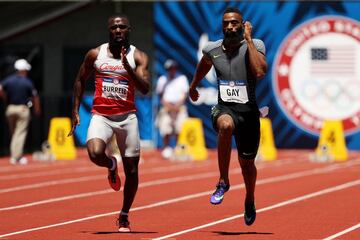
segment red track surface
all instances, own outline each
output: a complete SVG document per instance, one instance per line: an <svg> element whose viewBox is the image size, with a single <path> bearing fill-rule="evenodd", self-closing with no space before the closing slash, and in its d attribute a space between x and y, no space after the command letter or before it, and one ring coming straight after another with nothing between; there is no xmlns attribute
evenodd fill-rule
<svg viewBox="0 0 360 240"><path fill-rule="evenodd" d="M171 162L162 159L157 151L143 152L144 163L140 165L140 184L137 196L130 214L130 219L133 232L124 234L117 232L115 221L122 204L122 192L113 192L108 186L106 177L107 171L97 167L88 160L84 150L79 150L77 161L33 162L26 166L14 166L9 164L7 158L0 159L0 239L39 239L43 240L66 239L202 239L360 239L360 153L350 153L350 159L342 163L313 163L308 160L309 151L280 151L278 160L271 162L257 162L258 172L258 179L256 191L257 221L251 226L246 226L243 221L244 188L241 174L234 151L231 166L231 188L221 205L213 206L209 203L209 198L214 189L218 177L216 152L210 151L209 160L200 162Z"/></svg>

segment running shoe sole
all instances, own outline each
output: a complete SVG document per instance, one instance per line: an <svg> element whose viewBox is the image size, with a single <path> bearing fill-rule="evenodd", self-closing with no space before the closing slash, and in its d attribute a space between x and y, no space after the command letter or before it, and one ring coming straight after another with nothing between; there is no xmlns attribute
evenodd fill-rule
<svg viewBox="0 0 360 240"><path fill-rule="evenodd" d="M120 227L118 230L118 232L124 233L128 233L132 231L131 230L129 227Z"/></svg>
<svg viewBox="0 0 360 240"><path fill-rule="evenodd" d="M117 223L119 227L118 232L124 233L128 233L131 232L130 226L130 222L129 222L127 217L123 216L120 215L117 221L118 221Z"/></svg>

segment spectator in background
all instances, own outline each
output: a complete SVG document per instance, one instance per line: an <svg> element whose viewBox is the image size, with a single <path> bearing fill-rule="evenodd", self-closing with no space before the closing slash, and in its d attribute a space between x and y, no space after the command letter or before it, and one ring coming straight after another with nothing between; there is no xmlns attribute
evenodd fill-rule
<svg viewBox="0 0 360 240"><path fill-rule="evenodd" d="M41 111L40 105L40 101L37 90L35 88L32 82L28 77L28 73L31 69L31 65L24 59L20 59L15 62L14 66L16 73L9 76L0 83L0 97L4 98L7 104L6 112L5 114L9 124L9 128L11 136L10 151L11 156L10 161L11 164L27 164L27 158L23 156L26 137L28 132L28 128L31 116L30 108L33 107L35 115L40 115Z"/></svg>
<svg viewBox="0 0 360 240"><path fill-rule="evenodd" d="M170 146L170 140L171 136L174 136L176 140L184 120L188 117L187 109L185 103L188 93L189 84L186 76L178 72L178 63L171 59L169 59L165 62L164 67L167 71L167 74L160 77L158 81L156 89L156 93L159 95L162 107L161 107L156 120L157 126L159 127L160 133L163 138L163 147L162 156L165 158L171 158L173 150Z"/></svg>

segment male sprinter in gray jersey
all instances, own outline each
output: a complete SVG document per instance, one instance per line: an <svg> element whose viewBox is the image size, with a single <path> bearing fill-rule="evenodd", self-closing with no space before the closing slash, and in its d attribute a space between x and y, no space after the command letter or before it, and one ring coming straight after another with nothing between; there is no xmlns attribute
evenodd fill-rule
<svg viewBox="0 0 360 240"><path fill-rule="evenodd" d="M243 22L242 13L236 8L227 8L223 14L222 23L224 38L215 42L210 42L203 48L203 56L198 65L192 82L189 91L190 96L193 101L198 100L199 94L196 87L213 65L216 70L219 94L218 95L218 104L214 106L211 113L214 127L218 134L218 161L220 176L216 189L211 198L210 202L213 204L219 204L222 202L224 195L230 188L230 184L228 175L231 151L231 146L232 134L235 138L238 152L238 157L242 172L246 188L245 209L244 219L246 224L250 225L255 221L256 215L256 211L254 201L254 195L257 172L254 162L257 152L259 144L260 133L259 112L255 97L255 88L257 79L263 78L267 70L267 65L265 57L265 47L263 41L256 39L252 39L252 27L250 21Z"/></svg>

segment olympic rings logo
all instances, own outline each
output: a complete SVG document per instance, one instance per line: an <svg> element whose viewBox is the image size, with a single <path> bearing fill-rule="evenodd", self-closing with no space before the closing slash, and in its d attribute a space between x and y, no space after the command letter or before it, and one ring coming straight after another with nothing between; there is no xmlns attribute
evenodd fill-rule
<svg viewBox="0 0 360 240"><path fill-rule="evenodd" d="M298 127L312 134L319 135L324 120L342 120L345 134L349 135L360 130L360 72L358 68L360 64L360 23L353 19L337 16L323 16L304 23L295 29L285 38L278 51L273 66L273 88L280 107L288 118Z"/></svg>
<svg viewBox="0 0 360 240"><path fill-rule="evenodd" d="M360 84L354 81L347 85L344 84L340 81L331 78L328 82L310 81L305 81L302 85L301 94L313 104L315 108L335 108L339 111L346 111L350 104L352 104L356 102L360 102Z"/></svg>

